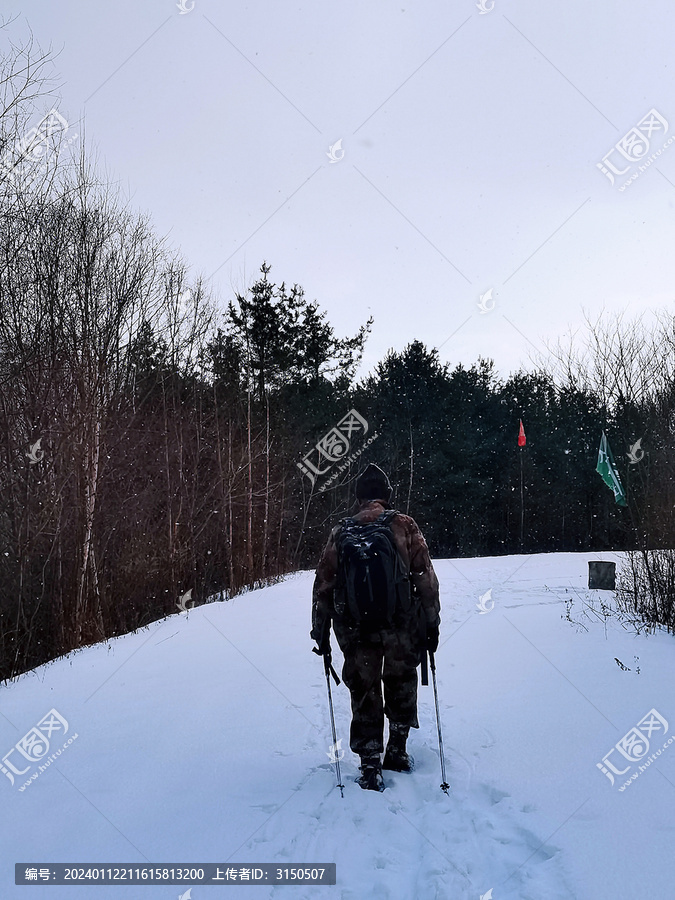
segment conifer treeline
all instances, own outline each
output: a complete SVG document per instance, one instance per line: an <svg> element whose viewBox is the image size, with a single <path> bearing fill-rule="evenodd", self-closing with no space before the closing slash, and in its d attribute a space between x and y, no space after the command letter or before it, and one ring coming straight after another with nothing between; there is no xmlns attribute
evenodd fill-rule
<svg viewBox="0 0 675 900"><path fill-rule="evenodd" d="M9 676L83 644L130 630L177 610L182 597L200 603L217 592L226 597L298 567L312 567L333 521L351 510L354 477L368 460L382 465L395 485L395 506L416 516L436 557L637 546L633 519L652 529L651 540L663 547L671 518L644 514L651 506L663 512L663 490L672 491L666 442L658 439L664 415L655 406L623 407L610 420L594 394L555 385L548 374L522 372L500 381L489 361L451 368L418 341L386 357L364 381L353 379L370 325L364 322L353 338L339 340L315 303L307 302L300 287L275 286L267 264L247 293L236 297L220 320L206 307L201 286L187 287L185 271L152 243L139 247L139 223L116 222L112 246L95 236L78 250L89 268L78 268L65 249L76 233L90 235L85 216L51 210L63 242L60 247L40 228L4 267L0 282L3 323L0 328L1 428L0 584L2 592L2 678ZM366 421L373 443L322 492L338 461L312 483L297 464L352 408ZM632 501L630 510L619 510L595 470L600 432L607 429ZM649 457L634 467L621 450L650 428ZM520 547L520 452L523 456L525 529ZM526 422L528 445L521 451L516 442L519 417ZM53 264L53 288L40 285L39 270ZM125 279L116 281L110 266L123 257ZM358 429L351 439L350 453L366 443ZM153 248L153 277L140 263Z"/></svg>

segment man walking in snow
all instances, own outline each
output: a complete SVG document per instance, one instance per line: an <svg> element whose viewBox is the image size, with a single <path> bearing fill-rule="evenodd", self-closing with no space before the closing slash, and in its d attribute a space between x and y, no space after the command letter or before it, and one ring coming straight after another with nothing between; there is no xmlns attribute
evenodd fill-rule
<svg viewBox="0 0 675 900"><path fill-rule="evenodd" d="M320 654L330 655L329 635L332 620L337 641L344 655L343 678L351 694L352 718L349 747L361 758L359 785L365 789L384 791L382 769L403 772L412 772L413 761L405 749L410 727L419 728L417 713L417 670L423 653L437 651L440 620L439 586L424 538L414 519L389 509L392 487L386 474L377 465L369 464L356 481L357 513L337 525L332 531L317 568L313 589L311 638L317 642ZM382 762L384 716L389 720L389 738Z"/></svg>

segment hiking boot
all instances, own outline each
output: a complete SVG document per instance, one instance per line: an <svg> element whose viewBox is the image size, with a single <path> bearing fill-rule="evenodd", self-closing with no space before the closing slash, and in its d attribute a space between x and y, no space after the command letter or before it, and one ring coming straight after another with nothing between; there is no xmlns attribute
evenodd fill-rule
<svg viewBox="0 0 675 900"><path fill-rule="evenodd" d="M386 770L401 772L412 772L414 767L414 760L406 751L406 744L409 730L409 726L402 726L390 723L389 737L382 768Z"/></svg>
<svg viewBox="0 0 675 900"><path fill-rule="evenodd" d="M361 762L360 769L361 775L354 780L365 790L374 790L380 792L384 791L385 785L382 776L382 767L379 755L375 757L361 757Z"/></svg>

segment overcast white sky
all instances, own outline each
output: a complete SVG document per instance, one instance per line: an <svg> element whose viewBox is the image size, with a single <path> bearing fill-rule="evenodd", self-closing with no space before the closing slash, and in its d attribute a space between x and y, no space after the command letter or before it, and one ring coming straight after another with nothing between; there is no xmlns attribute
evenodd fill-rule
<svg viewBox="0 0 675 900"><path fill-rule="evenodd" d="M339 335L352 334L371 313L375 320L362 375L392 347L400 350L413 338L440 349L441 360L470 365L480 356L493 358L502 375L526 365L533 349L582 324L584 311L674 309L673 213L675 204L675 144L667 149L622 193L619 186L675 133L675 6L662 0L647 4L486 0L482 15L474 0L415 0L323 3L195 0L191 11L182 15L175 0L97 2L26 0L12 6L19 17L1 39L21 40L29 24L38 42L59 52L55 65L61 81L59 110L69 121L85 123L87 141L129 193L134 207L151 213L159 233L168 235L197 271L210 278L222 305L253 280L263 259L271 263L273 280L299 284L325 308ZM629 170L612 185L596 164L654 108L661 118L637 131L643 137L610 156L615 168ZM344 156L332 163L327 152L340 139ZM478 299L492 288L483 314Z"/></svg>

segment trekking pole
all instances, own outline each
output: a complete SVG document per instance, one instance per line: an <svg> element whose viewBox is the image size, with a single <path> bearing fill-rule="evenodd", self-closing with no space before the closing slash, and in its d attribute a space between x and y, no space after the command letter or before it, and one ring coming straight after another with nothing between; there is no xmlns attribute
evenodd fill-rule
<svg viewBox="0 0 675 900"><path fill-rule="evenodd" d="M341 683L331 663L331 659L330 648L324 653L320 650L316 648L312 648L314 652L319 655L323 655L329 703L329 708L332 728L333 744L332 748L336 769L337 781L337 785L340 789L341 797L344 798L343 789L338 752L336 732L330 680L331 673L337 685Z"/></svg>
<svg viewBox="0 0 675 900"><path fill-rule="evenodd" d="M439 750L441 763L442 783L439 787L448 795L450 785L447 783L446 776L443 745L442 738L437 689L435 660L433 652L429 652L430 664L432 675L436 713L439 744Z"/></svg>

